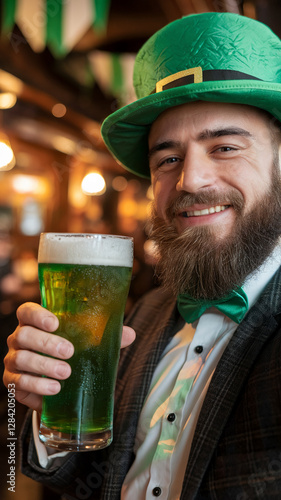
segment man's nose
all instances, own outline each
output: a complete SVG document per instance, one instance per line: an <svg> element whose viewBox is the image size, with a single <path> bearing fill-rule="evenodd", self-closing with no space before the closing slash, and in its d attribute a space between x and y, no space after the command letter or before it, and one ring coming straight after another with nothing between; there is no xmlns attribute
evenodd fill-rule
<svg viewBox="0 0 281 500"><path fill-rule="evenodd" d="M197 154L191 151L186 154L183 164L179 179L176 186L177 191L185 191L190 193L194 193L201 189L211 188L215 186L217 182L217 178L215 166L210 159L203 154Z"/></svg>

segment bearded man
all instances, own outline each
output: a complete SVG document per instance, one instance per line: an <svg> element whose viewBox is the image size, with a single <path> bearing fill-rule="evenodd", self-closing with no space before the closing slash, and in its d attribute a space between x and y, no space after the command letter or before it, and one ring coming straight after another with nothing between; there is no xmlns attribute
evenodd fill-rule
<svg viewBox="0 0 281 500"><path fill-rule="evenodd" d="M136 60L135 79L138 101L114 113L105 120L102 131L106 144L115 156L125 167L141 176L150 175L155 196L150 225L150 235L158 247L158 271L164 285L141 299L131 314L128 323L137 333L135 342L122 353L116 391L114 441L110 447L97 452L53 454L39 441L36 411L28 415L22 434L23 453L22 471L31 477L62 493L64 498L119 499L228 499L279 498L281 489L281 309L280 276L281 252L279 239L281 231L280 174L281 42L267 27L253 20L232 14L205 13L186 17L172 23L155 34L142 48ZM15 384L18 400L40 413L42 395L59 393L59 381L69 377L70 369L66 361L74 352L71 344L51 333L58 327L57 319L38 305L27 304L18 308L19 326L10 337L4 380L5 384ZM124 328L124 345L132 342L132 330ZM42 356L34 351L54 356L42 364Z"/></svg>

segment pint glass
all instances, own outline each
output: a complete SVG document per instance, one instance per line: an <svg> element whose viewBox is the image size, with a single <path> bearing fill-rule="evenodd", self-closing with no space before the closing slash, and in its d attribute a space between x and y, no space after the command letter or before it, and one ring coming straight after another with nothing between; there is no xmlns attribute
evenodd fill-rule
<svg viewBox="0 0 281 500"><path fill-rule="evenodd" d="M70 377L61 383L61 391L56 395L43 397L43 406L39 434L40 438L46 445L63 450L80 451L103 448L109 445L112 440L113 405L114 391L120 347L124 310L130 283L133 257L133 239L121 236L90 234L67 234L42 233L40 237L38 260L40 289L43 306L54 313L59 320L59 327L55 333L71 341L75 349L74 355L68 360L72 370Z"/></svg>

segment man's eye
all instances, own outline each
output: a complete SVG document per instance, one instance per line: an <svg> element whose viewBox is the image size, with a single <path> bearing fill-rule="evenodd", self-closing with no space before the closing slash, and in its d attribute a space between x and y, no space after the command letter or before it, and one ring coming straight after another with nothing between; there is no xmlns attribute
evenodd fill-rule
<svg viewBox="0 0 281 500"><path fill-rule="evenodd" d="M229 146L223 146L219 148L215 151L224 152L236 151L236 148Z"/></svg>
<svg viewBox="0 0 281 500"><path fill-rule="evenodd" d="M159 167L160 167L167 164L168 165L170 165L179 161L179 158L175 157L168 157L170 158L166 158L161 161L160 160Z"/></svg>

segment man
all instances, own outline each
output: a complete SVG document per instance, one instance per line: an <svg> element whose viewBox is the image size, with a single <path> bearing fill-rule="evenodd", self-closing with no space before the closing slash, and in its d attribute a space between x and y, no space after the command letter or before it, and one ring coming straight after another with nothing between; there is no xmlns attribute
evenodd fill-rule
<svg viewBox="0 0 281 500"><path fill-rule="evenodd" d="M232 14L205 13L186 17L163 28L146 43L137 57L135 79L138 101L117 111L106 120L103 126L103 135L111 151L128 169L144 176L151 174L155 200L150 225L151 236L157 243L159 251L159 272L165 286L150 293L137 304L128 321L137 334L135 343L122 354L116 391L114 439L110 447L97 452L51 455L38 440L37 414L27 419L23 433L23 472L63 493L65 498L118 499L228 499L279 498L281 489L281 360L280 247L281 220L279 151L280 147L279 118L281 114L281 42L267 27L255 21ZM20 401L40 412L41 394L58 393L60 379L68 378L70 371L66 360L74 353L71 344L50 334L57 328L57 319L37 305L22 305L18 313L20 326L9 338L10 351L6 359L5 384L14 383ZM51 354L56 359L44 358L35 352ZM132 339L130 329L125 331L128 344Z"/></svg>

